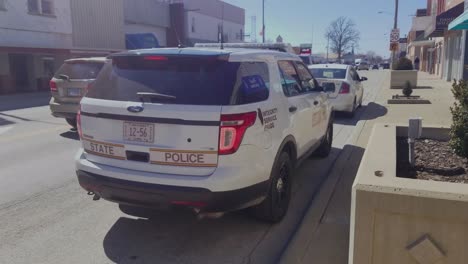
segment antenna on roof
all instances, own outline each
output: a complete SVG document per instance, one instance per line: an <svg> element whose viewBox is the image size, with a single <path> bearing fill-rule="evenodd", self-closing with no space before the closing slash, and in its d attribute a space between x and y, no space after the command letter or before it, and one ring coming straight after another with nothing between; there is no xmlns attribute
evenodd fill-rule
<svg viewBox="0 0 468 264"><path fill-rule="evenodd" d="M221 47L220 47L222 51L224 48L224 2L221 2L222 6L222 14L221 31Z"/></svg>
<svg viewBox="0 0 468 264"><path fill-rule="evenodd" d="M173 23L174 27L171 27L174 31L178 44L177 47L179 48L183 48L184 46L181 42L180 37L178 33L177 28L175 24L176 23ZM173 19L172 17L171 15L171 19Z"/></svg>

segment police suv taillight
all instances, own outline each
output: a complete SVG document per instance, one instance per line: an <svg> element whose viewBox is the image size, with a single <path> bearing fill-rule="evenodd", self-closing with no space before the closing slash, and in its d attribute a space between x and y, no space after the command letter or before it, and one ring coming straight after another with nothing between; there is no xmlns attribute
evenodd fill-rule
<svg viewBox="0 0 468 264"><path fill-rule="evenodd" d="M257 112L248 112L250 113L235 114L231 114L221 115L220 133L219 140L219 149L218 151L219 155L227 155L235 153L238 149L243 139L245 133L248 128L255 124L257 116Z"/></svg>

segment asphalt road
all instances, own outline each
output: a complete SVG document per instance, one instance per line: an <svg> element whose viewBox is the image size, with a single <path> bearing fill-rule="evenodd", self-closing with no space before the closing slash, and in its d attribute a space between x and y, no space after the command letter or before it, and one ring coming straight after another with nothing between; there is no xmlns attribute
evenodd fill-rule
<svg viewBox="0 0 468 264"><path fill-rule="evenodd" d="M383 108L373 102L388 72L382 71L370 71L362 74L370 79L365 84L366 93L364 105L353 120L339 115L336 120L333 151L327 159L310 158L298 169L293 188L294 194L288 214L282 223L275 225L267 224L251 218L244 212L231 213L219 219L207 219L199 220L190 213L180 211L168 212L151 212L151 219L133 217L122 212L116 204L101 200L96 202L79 187L74 170L74 156L80 144L76 133L70 130L65 121L51 116L47 106L37 106L36 99L33 107L28 108L24 103L18 104L7 98L0 98L0 203L0 263L273 263L277 261L314 197L342 150L353 133L360 133L354 128L366 110L366 118L376 118L386 113Z"/></svg>

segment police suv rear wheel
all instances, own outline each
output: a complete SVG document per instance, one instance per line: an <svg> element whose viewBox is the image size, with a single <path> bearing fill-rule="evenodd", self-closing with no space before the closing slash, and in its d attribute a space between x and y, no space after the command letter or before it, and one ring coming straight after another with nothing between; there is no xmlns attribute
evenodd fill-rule
<svg viewBox="0 0 468 264"><path fill-rule="evenodd" d="M252 208L251 211L255 217L268 222L279 222L283 219L287 212L291 195L293 166L288 153L283 152L275 164L269 190L266 199L260 204Z"/></svg>

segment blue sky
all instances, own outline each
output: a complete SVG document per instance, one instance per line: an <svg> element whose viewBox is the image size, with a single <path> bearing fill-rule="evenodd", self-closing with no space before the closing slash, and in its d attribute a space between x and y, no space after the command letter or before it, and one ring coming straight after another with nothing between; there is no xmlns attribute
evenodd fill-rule
<svg viewBox="0 0 468 264"><path fill-rule="evenodd" d="M283 37L284 41L294 45L313 42L313 53L326 52L326 41L324 34L330 22L341 16L346 16L354 20L361 35L361 39L358 51L364 53L371 50L382 56L388 56L389 33L393 25L394 1L390 0L265 0L265 14L266 38L274 41L279 34ZM261 41L260 35L262 20L262 0L224 0L227 2L246 9L246 20L245 31L248 35L251 30L251 16L257 15L257 41ZM417 9L426 7L426 0L400 0L399 15L398 21L402 36L408 33L413 18L409 15L414 15ZM386 14L378 14L378 11L384 11Z"/></svg>

